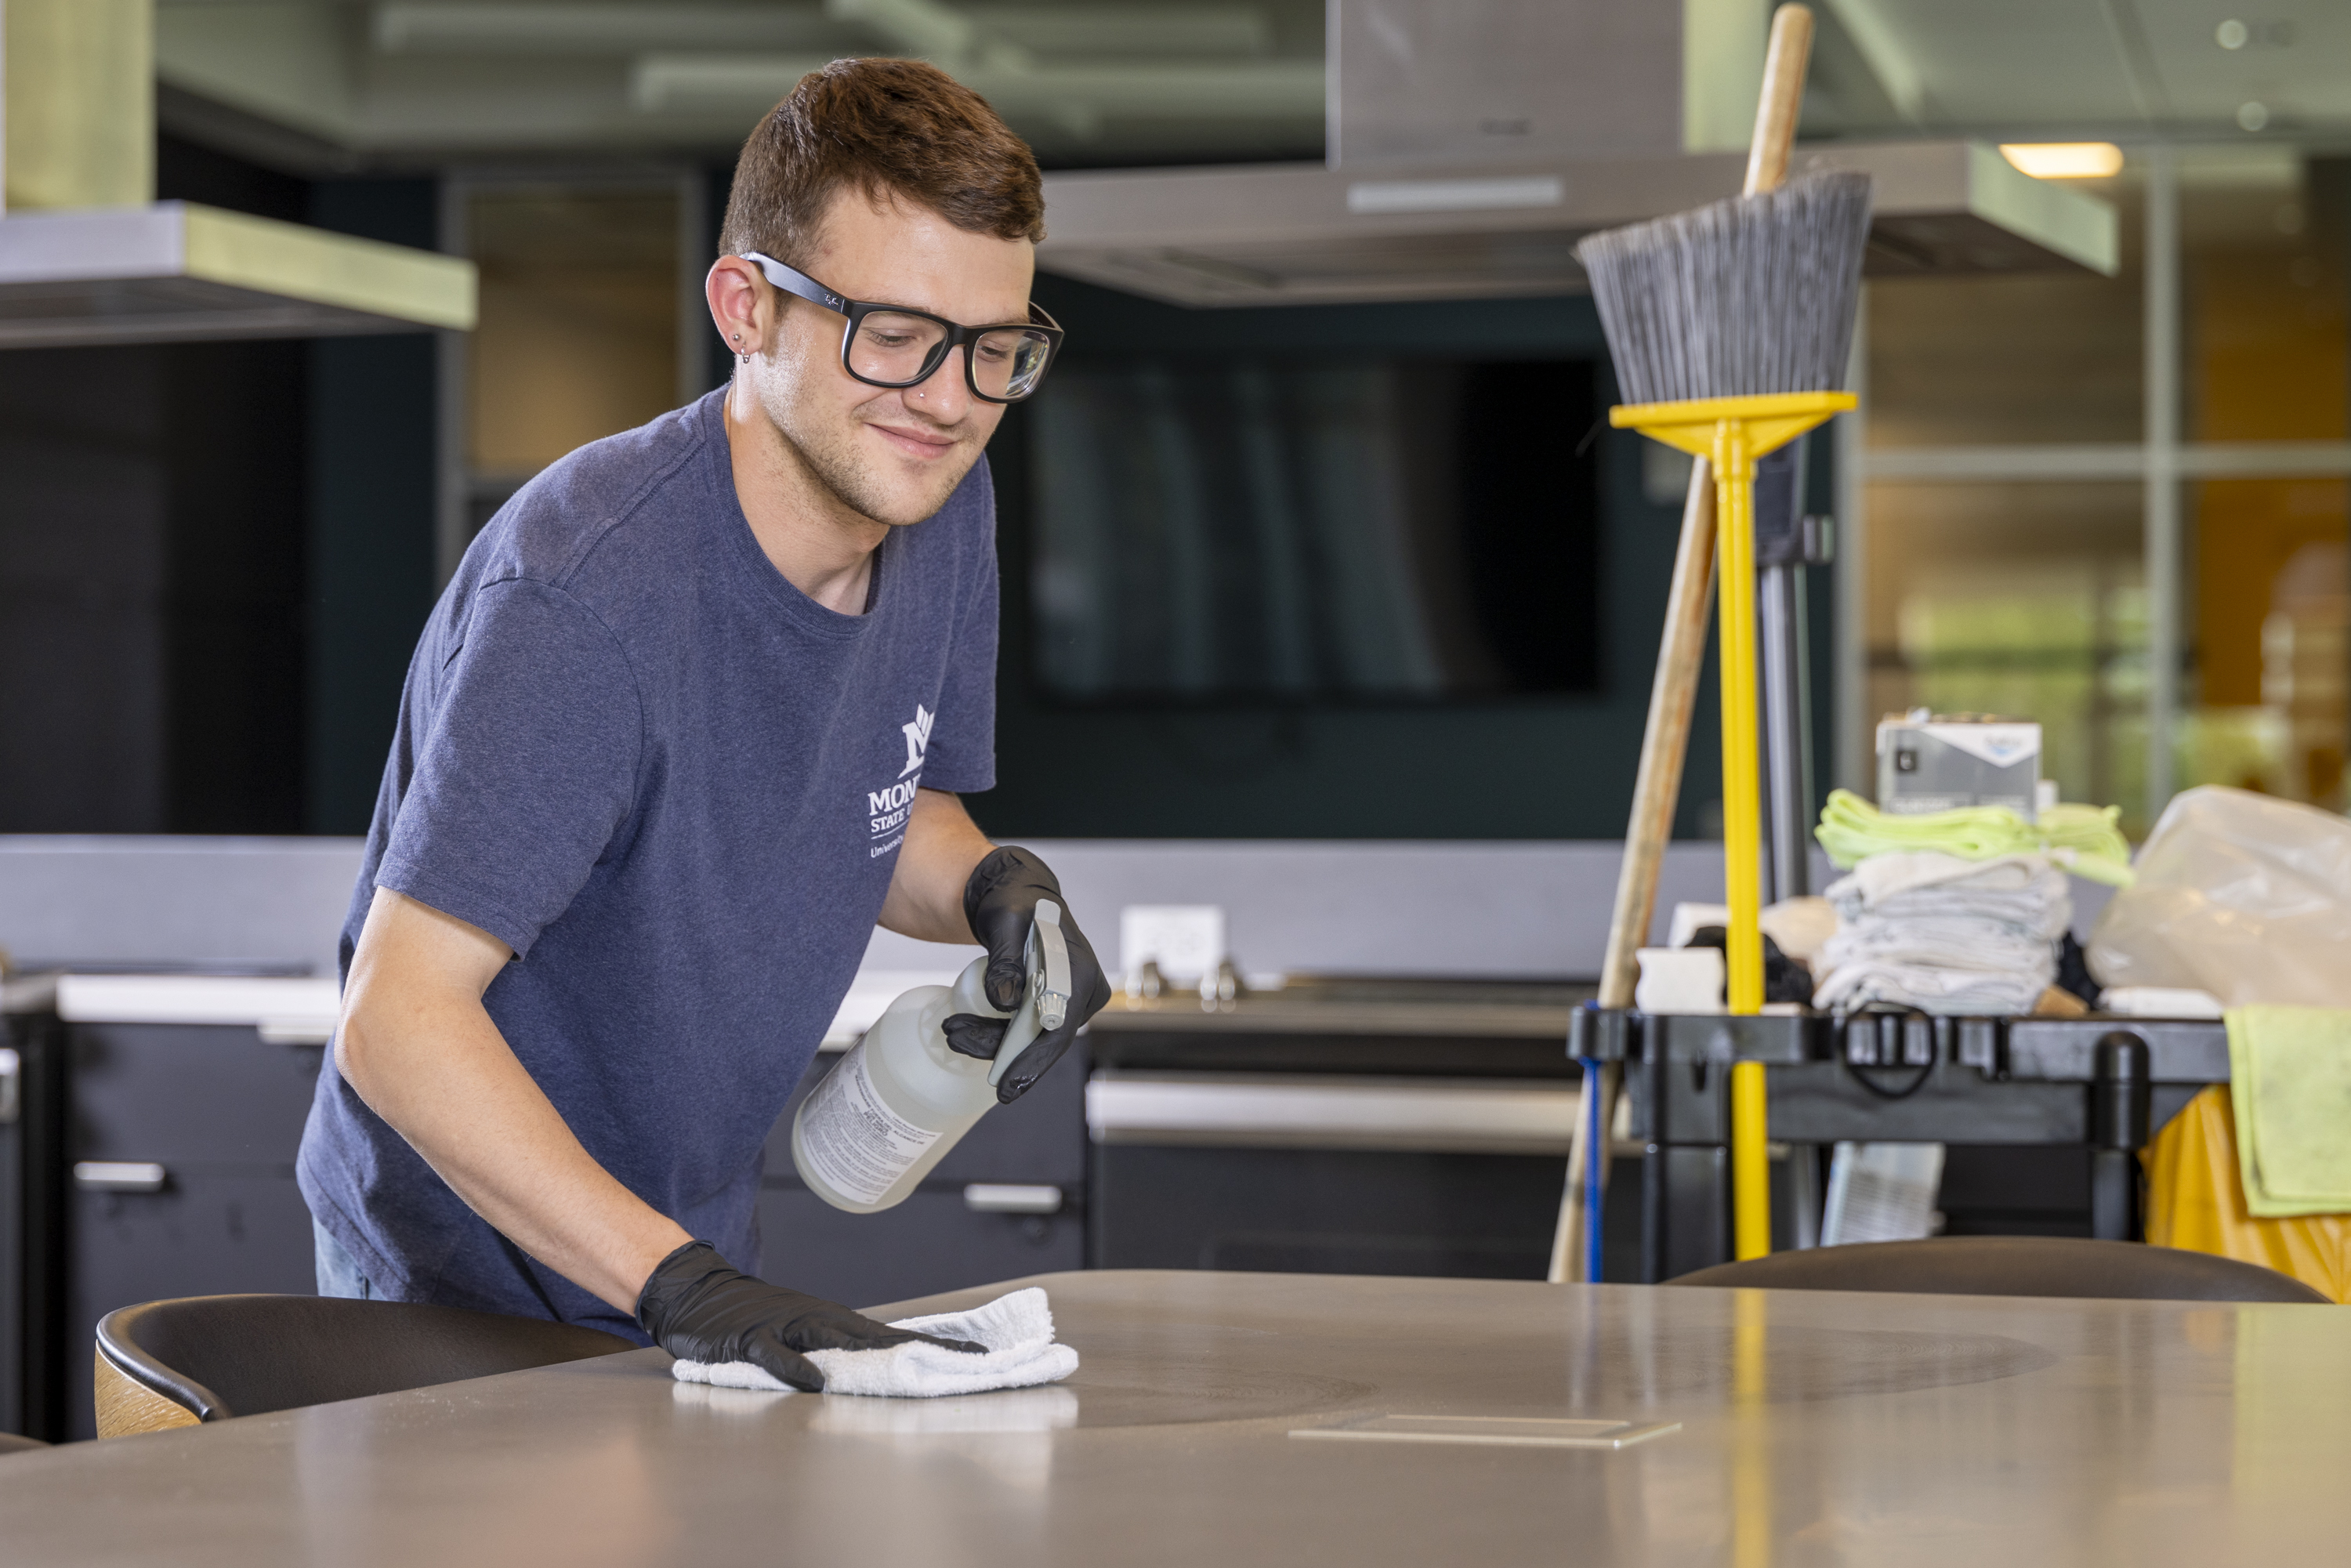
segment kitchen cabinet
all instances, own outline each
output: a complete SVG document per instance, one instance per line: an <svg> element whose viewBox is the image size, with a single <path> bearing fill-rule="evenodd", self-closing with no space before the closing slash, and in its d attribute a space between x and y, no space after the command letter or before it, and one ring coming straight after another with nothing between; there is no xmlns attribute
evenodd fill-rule
<svg viewBox="0 0 2351 1568"><path fill-rule="evenodd" d="M1090 1261L1096 1267L1541 1279L1546 1270L1580 1092L1579 1071L1564 1051L1570 1016L1590 988L1534 983L1331 979L1303 981L1207 1009L1189 993L1112 1005L1090 1027L1094 1073L1086 1107L1092 1145ZM1638 1180L1613 1180L1607 1197L1607 1278L1631 1278L1637 1268Z"/></svg>

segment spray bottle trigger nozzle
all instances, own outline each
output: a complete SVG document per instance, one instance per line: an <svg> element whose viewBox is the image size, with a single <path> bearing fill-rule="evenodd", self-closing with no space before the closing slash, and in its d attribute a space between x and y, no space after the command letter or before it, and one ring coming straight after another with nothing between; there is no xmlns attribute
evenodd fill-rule
<svg viewBox="0 0 2351 1568"><path fill-rule="evenodd" d="M1040 900L1035 910L1026 948L1027 996L1015 1012L987 1077L991 1084L999 1083L1011 1062L1040 1035L1061 1028L1067 1019L1071 987L1066 939L1061 929L1061 907L1051 900Z"/></svg>
<svg viewBox="0 0 2351 1568"><path fill-rule="evenodd" d="M1061 909L1054 901L1042 900L1036 908L1030 933L1029 958L1031 988L1036 991L1039 1020L1043 1032L1060 1029L1066 1019L1071 987L1066 938L1061 925Z"/></svg>

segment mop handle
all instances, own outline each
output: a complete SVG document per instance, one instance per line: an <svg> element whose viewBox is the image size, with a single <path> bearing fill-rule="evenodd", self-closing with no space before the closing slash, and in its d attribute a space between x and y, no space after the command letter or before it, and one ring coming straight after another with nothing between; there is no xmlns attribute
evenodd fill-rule
<svg viewBox="0 0 2351 1568"><path fill-rule="evenodd" d="M1800 113L1814 25L1812 10L1801 4L1786 4L1776 9L1771 28L1764 75L1743 189L1748 196L1776 189L1784 180Z"/></svg>
<svg viewBox="0 0 2351 1568"><path fill-rule="evenodd" d="M1724 764L1726 895L1732 913L1726 941L1727 1001L1732 1014L1759 1013L1764 997L1761 932L1761 781L1754 629L1753 478L1741 432L1726 426L1718 434L1717 464ZM1780 5L1773 16L1743 193L1750 196L1776 188L1784 181L1799 118L1813 31L1813 14L1802 4ZM1767 1113L1763 1068L1758 1061L1734 1063L1730 1077L1734 1255L1742 1260L1771 1251Z"/></svg>

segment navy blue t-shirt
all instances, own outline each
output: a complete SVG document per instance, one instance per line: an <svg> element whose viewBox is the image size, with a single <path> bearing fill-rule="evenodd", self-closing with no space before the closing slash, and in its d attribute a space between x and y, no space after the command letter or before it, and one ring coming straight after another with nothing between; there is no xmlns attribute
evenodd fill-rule
<svg viewBox="0 0 2351 1568"><path fill-rule="evenodd" d="M536 477L486 527L438 603L416 650L341 946L344 972L376 886L391 888L490 932L517 955L484 995L489 1016L588 1152L631 1191L748 1270L758 1267L754 1212L764 1142L810 1062L859 965L888 888L916 784L956 792L990 789L998 591L992 492L982 463L929 520L892 530L876 551L874 597L862 617L824 609L783 579L758 547L734 494L720 392L643 427L580 449ZM313 1212L384 1296L592 1324L641 1338L629 1318L527 1257L475 1214L334 1070L329 1056L300 1148L298 1176Z"/></svg>

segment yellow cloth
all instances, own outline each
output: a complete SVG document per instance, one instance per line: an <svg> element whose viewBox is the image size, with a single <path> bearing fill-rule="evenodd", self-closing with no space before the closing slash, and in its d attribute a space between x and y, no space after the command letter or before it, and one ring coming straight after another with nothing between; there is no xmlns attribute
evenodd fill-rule
<svg viewBox="0 0 2351 1568"><path fill-rule="evenodd" d="M2319 1215L2285 1218L2260 1218L2248 1212L2241 1182L2229 1088L2216 1084L2200 1092L2156 1137L2142 1156L2147 1175L2148 1207L2146 1232L2148 1243L2240 1259L2291 1275L2339 1302L2351 1301L2351 1215Z"/></svg>
<svg viewBox="0 0 2351 1568"><path fill-rule="evenodd" d="M2116 825L2120 808L2061 803L2041 812L2033 824L2004 807L1970 808L1915 815L1888 815L1852 791L1831 791L1814 835L1837 866L1847 870L1867 856L1888 852L1934 851L1968 860L1986 860L2014 853L2044 854L2054 863L2083 877L2117 886L2130 885L2129 846Z"/></svg>
<svg viewBox="0 0 2351 1568"><path fill-rule="evenodd" d="M2297 1006L2257 1005L2230 1009L2225 1015L2230 1046L2232 1099L2242 1186L2249 1213L2259 1218L2351 1211L2351 1010Z"/></svg>

